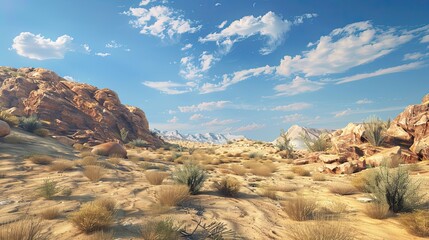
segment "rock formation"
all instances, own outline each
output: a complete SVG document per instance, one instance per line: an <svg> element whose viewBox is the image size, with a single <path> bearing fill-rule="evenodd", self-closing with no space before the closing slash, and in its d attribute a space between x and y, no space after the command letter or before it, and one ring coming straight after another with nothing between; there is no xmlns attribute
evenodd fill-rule
<svg viewBox="0 0 429 240"><path fill-rule="evenodd" d="M149 129L149 125L144 112L138 108L122 105L116 93L108 89L99 89L91 85L64 80L53 72L42 68L25 68L17 69L5 67L0 67L0 100L4 109L9 109L14 114L20 116L36 115L44 123L44 127L55 135L67 136L79 143L88 143L92 145L109 141L119 141L121 128L128 130L128 140L140 138L156 146L162 145L162 141L156 136L152 135Z"/></svg>
<svg viewBox="0 0 429 240"><path fill-rule="evenodd" d="M10 128L8 124L9 123L3 122L5 121L0 120L0 137L4 137L10 134Z"/></svg>

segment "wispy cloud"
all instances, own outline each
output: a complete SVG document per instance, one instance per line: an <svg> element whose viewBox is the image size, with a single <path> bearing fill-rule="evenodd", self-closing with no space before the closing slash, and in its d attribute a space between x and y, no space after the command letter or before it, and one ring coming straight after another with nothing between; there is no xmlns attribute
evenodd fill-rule
<svg viewBox="0 0 429 240"><path fill-rule="evenodd" d="M357 109L353 110L350 108L347 109L342 111L331 113L333 114L335 118L346 116L348 115L363 114L377 113L384 112L398 111L402 111L406 106L396 106L394 107L389 107L377 109Z"/></svg>
<svg viewBox="0 0 429 240"><path fill-rule="evenodd" d="M94 54L97 56L104 57L111 56L111 54L110 53L106 53L98 52Z"/></svg>
<svg viewBox="0 0 429 240"><path fill-rule="evenodd" d="M216 118L217 119L214 119L208 122L201 124L203 126L223 126L228 125L230 124L239 122L239 120L229 119L224 120L220 120Z"/></svg>
<svg viewBox="0 0 429 240"><path fill-rule="evenodd" d="M352 76L337 79L338 82L335 84L341 84L356 81L365 79L379 76L389 74L401 72L415 69L420 68L424 65L423 62L415 62L411 63L398 66L388 68L380 69L374 72L370 73L357 74Z"/></svg>
<svg viewBox="0 0 429 240"><path fill-rule="evenodd" d="M64 76L63 78L69 81L77 82L78 81L73 78L74 77L68 76Z"/></svg>
<svg viewBox="0 0 429 240"><path fill-rule="evenodd" d="M364 104L368 104L373 103L373 101L366 98L362 99L361 99L357 101L356 100L356 104L360 104L360 105Z"/></svg>
<svg viewBox="0 0 429 240"><path fill-rule="evenodd" d="M168 120L169 123L177 123L179 120L175 115L172 119Z"/></svg>
<svg viewBox="0 0 429 240"><path fill-rule="evenodd" d="M182 94L191 91L189 88L190 87L186 84L176 83L169 81L151 82L153 81L147 81L143 82L143 85L160 91L163 93L173 95L178 94Z"/></svg>
<svg viewBox="0 0 429 240"><path fill-rule="evenodd" d="M201 114L194 114L188 119L193 121L198 120L199 120L205 117Z"/></svg>
<svg viewBox="0 0 429 240"><path fill-rule="evenodd" d="M320 82L312 81L306 78L303 78L298 76L293 79L291 83L281 84L274 87L274 89L277 93L276 96L284 96L282 95L290 96L297 95L302 93L318 91L318 90L322 89L324 84Z"/></svg>
<svg viewBox="0 0 429 240"><path fill-rule="evenodd" d="M28 58L37 60L58 59L63 59L66 52L71 51L71 45L73 38L67 35L63 35L59 37L54 41L39 34L36 35L30 32L22 32L13 39L12 49L14 49L17 53L17 54Z"/></svg>
<svg viewBox="0 0 429 240"><path fill-rule="evenodd" d="M311 106L312 108L312 104L301 102L297 103L294 103L286 105L278 106L277 106L271 109L274 111L296 111L310 108Z"/></svg>
<svg viewBox="0 0 429 240"><path fill-rule="evenodd" d="M408 53L404 55L403 60L418 60L423 58L429 56L429 53L424 53L416 52L414 53Z"/></svg>
<svg viewBox="0 0 429 240"><path fill-rule="evenodd" d="M232 132L242 132L251 131L264 128L265 126L265 124L259 124L254 123L246 125L236 128L238 129L232 130Z"/></svg>
<svg viewBox="0 0 429 240"><path fill-rule="evenodd" d="M228 21L226 20L224 21L216 27L220 28L218 29L220 29L224 28Z"/></svg>
<svg viewBox="0 0 429 240"><path fill-rule="evenodd" d="M281 117L282 122L285 123L295 123L299 121L304 119L304 116L301 114L294 113L296 114L286 115Z"/></svg>
<svg viewBox="0 0 429 240"><path fill-rule="evenodd" d="M83 44L82 47L84 48L85 52L89 54L92 50L91 49L89 45L90 44Z"/></svg>
<svg viewBox="0 0 429 240"><path fill-rule="evenodd" d="M191 80L198 80L203 77L203 73L207 72L217 60L214 56L213 54L209 54L208 52L204 52L199 56L198 63L199 64L195 64L194 58L193 56L183 57L180 62L181 66L180 75L186 79Z"/></svg>
<svg viewBox="0 0 429 240"><path fill-rule="evenodd" d="M121 48L122 46L123 45L118 43L114 40L109 41L111 42L106 43L105 47L108 48Z"/></svg>
<svg viewBox="0 0 429 240"><path fill-rule="evenodd" d="M179 112L193 112L206 111L210 111L217 110L225 108L228 103L231 103L228 101L215 101L213 102L203 102L199 104L195 105L187 106L180 106L177 108L181 111Z"/></svg>
<svg viewBox="0 0 429 240"><path fill-rule="evenodd" d="M189 43L187 44L183 47L180 49L183 51L185 51L192 48L193 46L193 44Z"/></svg>

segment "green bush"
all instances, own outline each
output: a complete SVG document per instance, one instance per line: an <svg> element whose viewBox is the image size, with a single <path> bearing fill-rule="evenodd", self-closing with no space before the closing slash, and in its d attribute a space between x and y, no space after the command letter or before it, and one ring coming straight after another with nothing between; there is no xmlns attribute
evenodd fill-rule
<svg viewBox="0 0 429 240"><path fill-rule="evenodd" d="M47 179L45 179L43 184L38 189L40 197L41 196L47 199L51 199L55 194L59 192L59 190L57 187L57 183L51 180Z"/></svg>
<svg viewBox="0 0 429 240"><path fill-rule="evenodd" d="M142 139L137 139L130 141L129 144L134 147L144 147L148 146L148 142Z"/></svg>
<svg viewBox="0 0 429 240"><path fill-rule="evenodd" d="M207 174L205 172L201 167L194 163L188 163L173 172L173 177L174 181L180 184L184 184L188 186L191 193L192 194L197 194L202 186L204 182L207 178Z"/></svg>
<svg viewBox="0 0 429 240"><path fill-rule="evenodd" d="M365 129L363 137L372 145L375 146L381 146L384 142L385 136L385 132L387 128L388 125L390 125L390 122L386 123L384 122L380 119L374 116L370 117L368 120L363 123L364 129Z"/></svg>
<svg viewBox="0 0 429 240"><path fill-rule="evenodd" d="M308 150L311 152L318 152L325 151L331 147L329 140L328 142L328 138L327 134L322 134L315 138L311 138L310 136L306 135L301 135L301 137Z"/></svg>
<svg viewBox="0 0 429 240"><path fill-rule="evenodd" d="M180 227L175 226L172 220L170 219L165 219L167 220L155 221L151 221L142 226L141 231L141 235L143 239L152 240L174 240L181 239L180 231Z"/></svg>
<svg viewBox="0 0 429 240"><path fill-rule="evenodd" d="M226 196L231 197L235 196L238 192L241 186L241 184L236 178L230 177L225 177L219 182L214 182L214 186L222 195Z"/></svg>
<svg viewBox="0 0 429 240"><path fill-rule="evenodd" d="M280 134L281 140L277 143L277 147L278 147L280 151L284 151L287 153L285 157L291 159L295 158L294 157L293 151L294 151L293 145L291 143L287 133L282 129Z"/></svg>
<svg viewBox="0 0 429 240"><path fill-rule="evenodd" d="M20 118L19 127L20 127L25 130L29 132L33 132L36 130L41 128L42 126L42 124L36 116L32 116L30 117L24 117Z"/></svg>

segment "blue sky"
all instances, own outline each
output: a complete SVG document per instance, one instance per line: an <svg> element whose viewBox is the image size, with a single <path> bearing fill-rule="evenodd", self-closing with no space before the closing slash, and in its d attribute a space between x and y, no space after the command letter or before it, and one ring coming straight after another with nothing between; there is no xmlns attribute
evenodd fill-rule
<svg viewBox="0 0 429 240"><path fill-rule="evenodd" d="M32 66L51 69L64 78L114 90L119 94L122 103L140 107L145 111L152 128L167 130L177 129L185 133L228 132L262 140L273 140L282 128L286 129L293 124L319 128L342 128L349 122L360 122L372 114L385 119L394 117L408 105L418 103L428 91L429 29L429 1L347 1L227 0L142 0L138 1L120 0L69 1L61 0L2 0L0 7L0 65L16 67Z"/></svg>

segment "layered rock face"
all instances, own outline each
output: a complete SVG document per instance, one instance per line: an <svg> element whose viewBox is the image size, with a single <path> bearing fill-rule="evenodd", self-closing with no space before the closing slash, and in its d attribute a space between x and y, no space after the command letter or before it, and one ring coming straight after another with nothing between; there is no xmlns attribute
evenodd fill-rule
<svg viewBox="0 0 429 240"><path fill-rule="evenodd" d="M18 116L24 116L37 115L39 119L43 121L45 127L53 134L67 136L80 143L88 143L92 145L109 141L118 141L120 137L120 129L124 128L129 131L128 136L130 140L138 138L144 139L153 145L158 146L162 144L162 140L152 135L149 129L149 125L144 112L140 108L122 105L116 93L108 89L99 89L91 85L68 81L60 77L52 71L40 68L25 68L17 69L0 67L0 99L3 108L9 108L9 111Z"/></svg>

